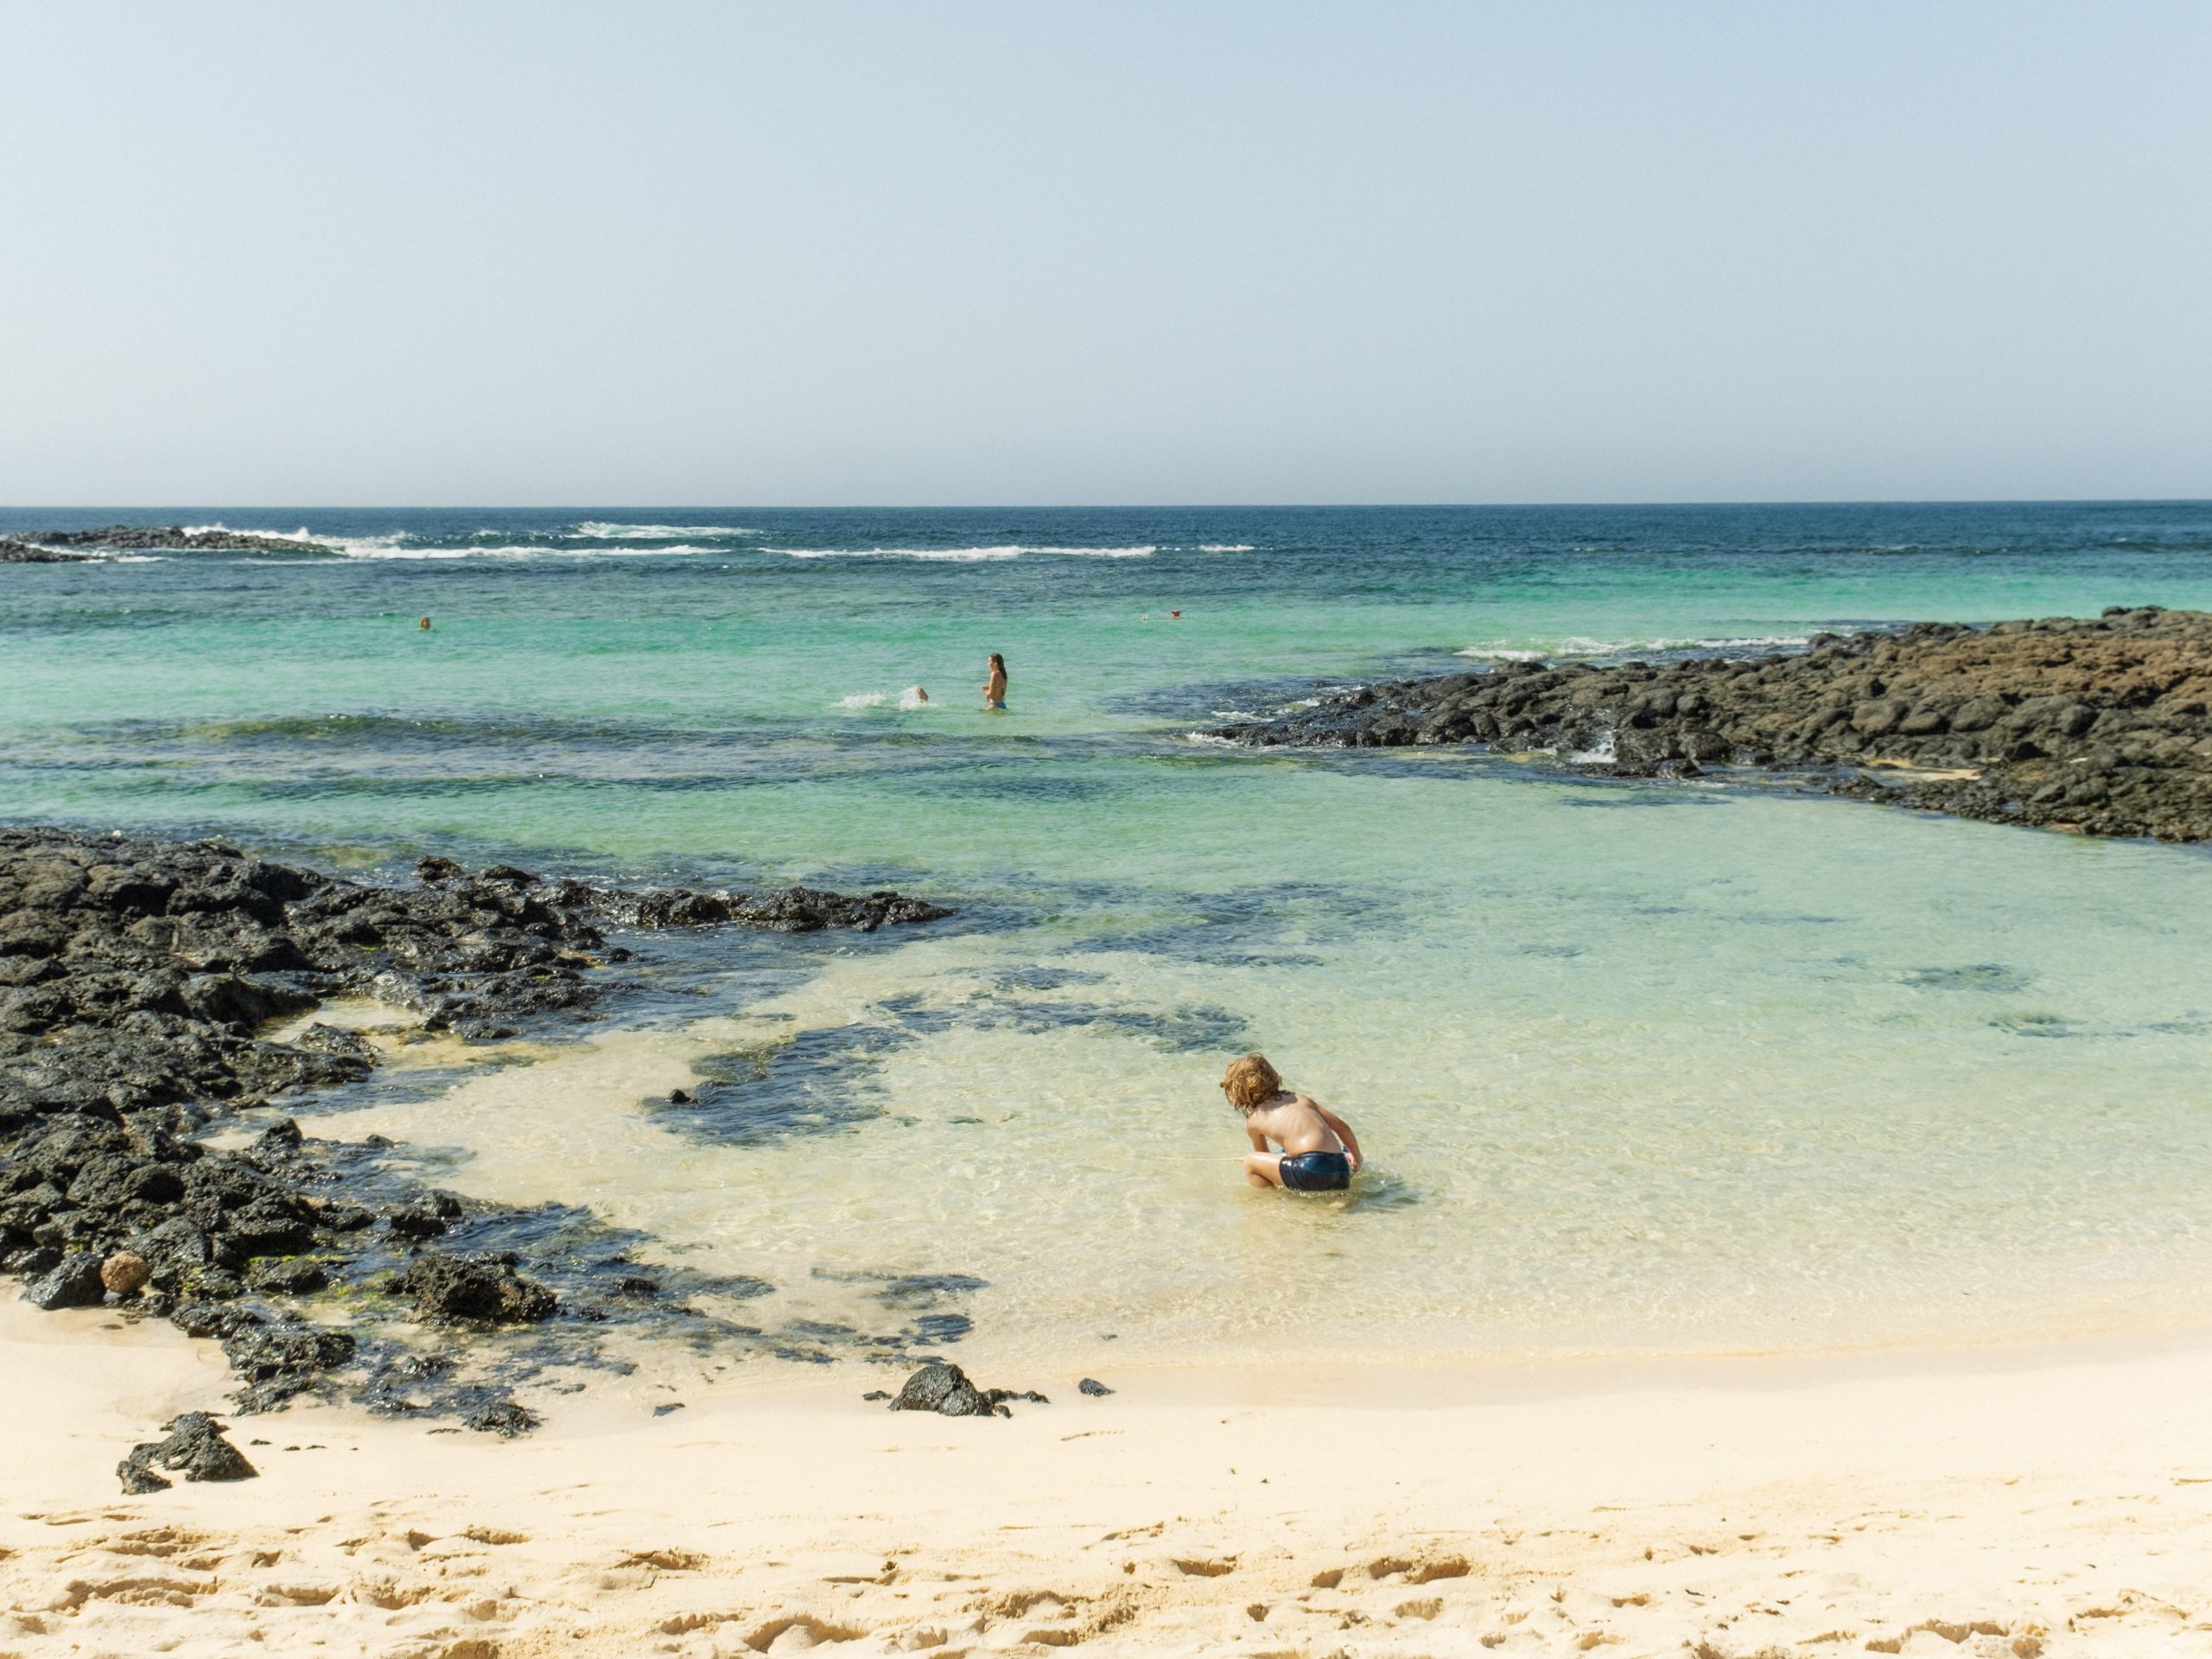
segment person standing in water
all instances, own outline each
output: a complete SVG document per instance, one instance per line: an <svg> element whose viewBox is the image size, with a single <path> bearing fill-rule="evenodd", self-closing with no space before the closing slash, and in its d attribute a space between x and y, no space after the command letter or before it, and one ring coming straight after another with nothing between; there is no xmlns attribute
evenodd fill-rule
<svg viewBox="0 0 2212 1659"><path fill-rule="evenodd" d="M986 701L986 709L1003 711L1006 708L1007 675L1002 656L994 652L988 658L988 677L982 689Z"/></svg>

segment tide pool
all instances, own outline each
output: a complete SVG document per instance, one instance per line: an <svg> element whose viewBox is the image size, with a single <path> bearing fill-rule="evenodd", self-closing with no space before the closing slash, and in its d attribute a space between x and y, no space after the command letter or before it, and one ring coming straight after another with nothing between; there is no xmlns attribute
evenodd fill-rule
<svg viewBox="0 0 2212 1659"><path fill-rule="evenodd" d="M952 924L862 942L737 938L700 948L684 994L642 997L567 1054L428 1088L305 1103L312 1133L383 1132L459 1149L451 1184L486 1197L582 1201L687 1262L771 1279L784 1315L837 1318L857 1272L969 1274L970 1352L1009 1361L1097 1351L1165 1357L1669 1351L2025 1339L2201 1320L2212 1265L2212 972L2204 856L1909 815L1769 785L1605 783L1470 753L1227 753L1189 736L1212 721L1367 678L1458 669L1487 657L1786 649L1821 629L2212 603L2212 506L2176 505L842 513L693 508L523 513L188 511L129 518L308 533L340 556L213 556L0 570L0 820L224 836L270 853L397 873L423 851L624 878L896 885L959 907ZM1241 1187L1241 1126L1213 1087L1226 1058L1255 1046L1356 1124L1372 1162L1348 1202L1295 1200ZM721 1077L720 1108L686 1116L647 1103L689 1077ZM976 690L988 651L1007 656L1012 709L986 715ZM0 514L0 533L124 514Z"/></svg>

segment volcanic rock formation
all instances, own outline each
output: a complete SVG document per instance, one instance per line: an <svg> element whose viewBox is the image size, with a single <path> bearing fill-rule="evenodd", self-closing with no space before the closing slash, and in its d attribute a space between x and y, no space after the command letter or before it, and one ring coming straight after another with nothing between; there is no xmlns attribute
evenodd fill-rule
<svg viewBox="0 0 2212 1659"><path fill-rule="evenodd" d="M2212 835L2212 615L2148 607L2109 609L2100 619L2000 622L1984 628L1927 622L1891 632L1816 636L1803 654L1646 664L1506 663L1487 671L1371 686L1268 720L1217 728L1212 735L1248 746L1380 747L1476 742L1507 753L1551 752L1584 767L1627 776L1689 776L1715 766L1859 768L1828 788L1971 817L2101 835L2197 842Z"/></svg>

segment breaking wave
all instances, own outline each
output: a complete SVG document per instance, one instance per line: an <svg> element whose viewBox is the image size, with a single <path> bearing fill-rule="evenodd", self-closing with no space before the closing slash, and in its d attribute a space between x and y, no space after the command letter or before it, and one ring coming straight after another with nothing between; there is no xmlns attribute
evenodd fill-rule
<svg viewBox="0 0 2212 1659"><path fill-rule="evenodd" d="M1060 556L1123 558L1150 557L1158 549L1154 545L1108 548L1009 544L940 549L884 547L810 549L773 546L761 550L797 558L902 558L925 561L961 563L1010 560L1031 555Z"/></svg>
<svg viewBox="0 0 2212 1659"><path fill-rule="evenodd" d="M624 540L662 539L670 540L696 537L741 537L762 534L759 530L724 525L677 525L584 521L565 533L569 539Z"/></svg>
<svg viewBox="0 0 2212 1659"><path fill-rule="evenodd" d="M1622 656L1641 652L1717 652L1750 650L1781 650L1804 646L1810 642L1808 635L1715 638L1651 638L1620 640L1603 640L1583 636L1567 637L1543 647L1475 645L1459 650L1454 655L1478 660L1509 662L1542 661L1565 658L1596 658Z"/></svg>

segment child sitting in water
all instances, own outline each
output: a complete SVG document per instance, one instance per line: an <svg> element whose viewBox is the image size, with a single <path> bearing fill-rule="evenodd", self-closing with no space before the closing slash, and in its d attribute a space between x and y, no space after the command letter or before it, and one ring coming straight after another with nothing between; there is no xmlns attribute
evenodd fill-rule
<svg viewBox="0 0 2212 1659"><path fill-rule="evenodd" d="M1286 1090L1277 1071L1264 1057L1255 1052L1231 1062L1220 1085L1232 1106L1243 1114L1254 1151L1243 1159L1249 1185L1259 1189L1277 1186L1304 1192L1344 1190L1363 1161L1357 1138L1350 1125L1305 1094ZM1270 1139L1282 1149L1279 1153L1268 1150Z"/></svg>

